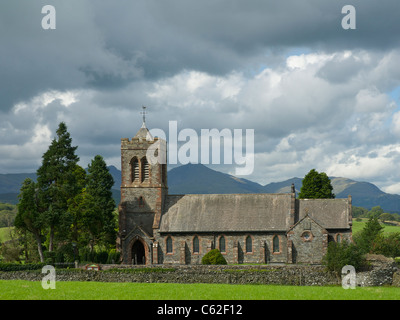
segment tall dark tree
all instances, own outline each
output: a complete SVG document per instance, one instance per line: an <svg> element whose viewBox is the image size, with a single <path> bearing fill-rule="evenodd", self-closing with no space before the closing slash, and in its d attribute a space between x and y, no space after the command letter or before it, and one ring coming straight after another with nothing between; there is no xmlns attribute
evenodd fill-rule
<svg viewBox="0 0 400 320"><path fill-rule="evenodd" d="M336 198L333 192L333 188L330 180L328 176L323 172L319 173L313 168L304 178L302 182L302 186L298 195L299 199L311 199Z"/></svg>
<svg viewBox="0 0 400 320"><path fill-rule="evenodd" d="M76 165L74 173L75 176L76 188L75 192L68 198L67 202L68 208L68 212L70 216L68 220L69 224L69 234L67 235L72 243L79 243L79 236L81 232L81 223L82 215L85 210L82 206L83 199L86 192L86 171L80 166ZM76 246L74 250L77 250Z"/></svg>
<svg viewBox="0 0 400 320"><path fill-rule="evenodd" d="M37 179L40 192L40 202L46 213L48 228L49 226L49 251L53 251L55 229L68 228L68 218L67 203L68 199L72 197L80 191L76 179L75 173L79 159L75 152L77 148L71 145L72 141L65 122L61 122L56 132L57 136L51 143L48 149L42 156L42 165L37 171Z"/></svg>
<svg viewBox="0 0 400 320"><path fill-rule="evenodd" d="M44 262L44 257L43 253L42 244L43 231L45 228L46 223L43 210L41 210L39 206L38 195L38 191L37 186L33 180L27 178L23 182L19 196L18 211L14 223L16 228L22 230L27 231L33 234L36 241L39 255L41 262Z"/></svg>
<svg viewBox="0 0 400 320"><path fill-rule="evenodd" d="M116 237L116 233L115 229L116 225L115 217L113 213L115 208L115 202L112 196L112 189L114 182L112 175L110 173L104 160L100 155L96 155L88 167L87 183L86 190L88 194L88 198L92 201L96 210L93 223L97 225L97 229L92 231L106 243L115 243Z"/></svg>
<svg viewBox="0 0 400 320"><path fill-rule="evenodd" d="M86 178L86 187L82 189L80 193L73 198L69 200L69 211L73 217L72 232L73 241L77 242L80 247L90 246L93 252L94 246L98 244L115 244L116 236L116 218L114 214L115 207L115 203L112 197L112 187L114 183L112 176L109 172L105 162L101 156L97 155L88 166L88 172Z"/></svg>
<svg viewBox="0 0 400 320"><path fill-rule="evenodd" d="M357 245L362 251L364 253L373 253L373 248L374 242L378 240L382 236L383 232L383 228L380 224L377 217L370 217L368 221L365 225L362 231L355 236L354 240Z"/></svg>

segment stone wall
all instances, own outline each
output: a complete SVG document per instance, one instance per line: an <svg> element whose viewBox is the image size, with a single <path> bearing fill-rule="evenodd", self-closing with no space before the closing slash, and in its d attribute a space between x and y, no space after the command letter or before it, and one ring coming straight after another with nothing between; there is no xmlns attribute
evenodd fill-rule
<svg viewBox="0 0 400 320"><path fill-rule="evenodd" d="M319 286L332 285L341 285L341 279L331 272L327 272L324 266L296 265L271 265L220 265L216 266L210 265L156 265L148 267L142 266L114 265L101 265L101 271L94 271L84 270L83 266L79 269L64 270L64 269L56 270L56 281L85 281L118 282L163 283L214 283L237 284L264 284L287 285ZM376 255L367 257L371 267L371 271L357 272L357 286L372 286L391 285L400 287L400 272L393 260ZM45 275L38 271L19 271L17 272L0 272L0 280L11 280L20 279L34 281L41 281ZM132 272L125 269L137 269Z"/></svg>
<svg viewBox="0 0 400 320"><path fill-rule="evenodd" d="M73 270L56 270L56 281L90 281L113 282L131 282L154 283L214 283L237 284L269 284L292 285L333 285L338 284L338 280L333 274L326 272L324 268L320 266L259 266L255 265L241 266L176 266L169 268L165 266L161 267L154 267L156 271L162 268L164 272L126 272L122 267L120 271L107 272L108 266L101 271ZM0 279L4 280L19 279L23 279L33 281L41 281L44 276L40 271L32 272L0 272Z"/></svg>
<svg viewBox="0 0 400 320"><path fill-rule="evenodd" d="M399 278L400 280L400 273L396 264L392 258L388 258L381 255L368 254L367 257L367 261L371 267L371 271L362 272L358 272L356 279L357 286L376 286L389 285L400 286Z"/></svg>

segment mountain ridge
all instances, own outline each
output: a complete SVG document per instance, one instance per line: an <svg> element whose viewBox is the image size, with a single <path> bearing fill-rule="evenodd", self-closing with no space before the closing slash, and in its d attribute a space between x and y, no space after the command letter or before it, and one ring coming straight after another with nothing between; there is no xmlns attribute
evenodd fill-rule
<svg viewBox="0 0 400 320"><path fill-rule="evenodd" d="M256 182L217 171L201 164L187 164L172 169L168 171L168 176L169 194L207 194L214 193L221 194L244 193L289 193L293 182L298 193L302 185L302 178L294 177L283 181L273 182L263 185ZM372 183L354 180L342 177L335 177L330 177L336 198L346 198L351 194L353 205L370 209L375 206L380 206L387 212L400 212L400 195L385 193ZM21 173L17 174L0 174L0 202L16 203L20 187L25 178L36 179L36 173ZM121 171L114 166L109 166L108 168L114 179L113 194L117 204L119 201L119 188L121 184Z"/></svg>

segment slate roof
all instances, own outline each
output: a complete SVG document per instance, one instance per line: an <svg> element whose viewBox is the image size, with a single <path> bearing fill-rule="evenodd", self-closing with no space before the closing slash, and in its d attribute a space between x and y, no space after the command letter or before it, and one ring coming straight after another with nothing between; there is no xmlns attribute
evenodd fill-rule
<svg viewBox="0 0 400 320"><path fill-rule="evenodd" d="M235 231L242 232L246 231L287 230L287 221L288 215L291 205L291 194L202 194L200 195L192 194L180 196L168 195L166 202L166 207L161 219L160 232L231 232Z"/></svg>
<svg viewBox="0 0 400 320"><path fill-rule="evenodd" d="M164 233L185 232L189 233L204 232L241 232L264 231L287 231L290 227L289 215L291 208L291 193L285 194L199 194L177 195L167 195L164 210L161 220L159 231ZM348 199L310 199L306 200L296 200L297 221L302 219L307 214L327 229L342 228L349 229L349 210Z"/></svg>
<svg viewBox="0 0 400 320"><path fill-rule="evenodd" d="M327 229L336 229L349 228L349 220L351 223L351 214L348 203L348 199L298 199L299 220L301 220L307 213L316 221L322 226Z"/></svg>

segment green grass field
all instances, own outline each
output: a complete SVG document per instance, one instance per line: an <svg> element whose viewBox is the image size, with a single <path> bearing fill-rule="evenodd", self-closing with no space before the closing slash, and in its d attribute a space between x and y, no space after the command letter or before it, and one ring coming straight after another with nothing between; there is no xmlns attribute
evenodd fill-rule
<svg viewBox="0 0 400 320"><path fill-rule="evenodd" d="M91 282L66 282L58 281L54 290L50 289L46 290L42 288L41 282L17 280L0 280L0 300L400 300L400 288L392 287L379 287L350 289L346 290L339 286L319 287L284 286L270 285L239 285L217 284L179 284L147 283L113 283ZM367 220L363 218L362 222L353 220L353 233L361 231ZM391 232L400 232L400 226L385 226L384 230L385 234ZM0 228L0 241L7 239L8 231L4 228Z"/></svg>
<svg viewBox="0 0 400 320"><path fill-rule="evenodd" d="M339 286L319 287L315 286L311 287L262 285L197 284L131 283L76 282L56 282L56 289L43 289L40 282L35 282L19 280L0 280L0 300L7 300L125 300L400 300L400 288L390 287L379 287L348 289L346 290Z"/></svg>
<svg viewBox="0 0 400 320"><path fill-rule="evenodd" d="M356 221L356 219L353 219L353 225L352 227L353 235L361 231L364 227L368 220L367 218L362 218L361 221ZM383 231L385 235L386 235L393 232L400 232L400 226L395 226L380 224L384 227Z"/></svg>

